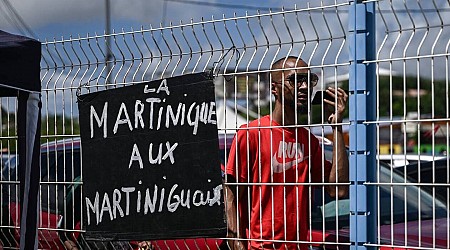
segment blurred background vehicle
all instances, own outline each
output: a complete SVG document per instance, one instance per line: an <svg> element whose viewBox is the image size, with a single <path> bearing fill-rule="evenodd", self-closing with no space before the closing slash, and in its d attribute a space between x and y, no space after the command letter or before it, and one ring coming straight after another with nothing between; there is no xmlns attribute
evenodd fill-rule
<svg viewBox="0 0 450 250"><path fill-rule="evenodd" d="M377 156L377 159L390 165L393 167L401 167L410 164L416 164L419 162L427 162L434 161L447 158L447 156L443 155L436 155L416 154L381 154Z"/></svg>
<svg viewBox="0 0 450 250"><path fill-rule="evenodd" d="M75 177L80 175L80 144L79 140L65 140L41 145L41 174L40 178L41 185L39 226L38 239L40 249L63 249L62 245L57 232L58 223L61 223L63 219L63 210L60 209L65 207L66 188L73 180ZM18 159L15 155L7 163L2 170L2 188L1 192L2 198L2 225L0 235L0 239L4 247L17 247L19 240L20 215L18 173L17 169L18 163Z"/></svg>
<svg viewBox="0 0 450 250"><path fill-rule="evenodd" d="M387 163L380 161L377 167L378 185L377 189L378 203L377 207L379 244L399 246L385 249L406 249L400 246L423 248L439 248L446 249L449 243L450 228L448 222L449 211L446 203L447 193L441 198L438 194L438 188L436 188L436 195L433 195L432 186L421 186L414 177L415 171L414 165L408 165L401 168L393 168ZM314 242L333 242L348 243L350 238L349 231L350 198L338 200L331 199L322 187L314 189L314 202L311 215L312 219L311 224L312 231L310 240ZM441 166L435 168L442 172L442 183L448 183L448 174L448 165L447 160L440 160L435 163L431 162L419 164L423 166L422 170L428 169L424 166ZM325 244L312 244L319 249L350 249L350 246ZM332 145L324 145L325 157L330 160L332 156ZM407 176L403 174L402 169L407 169ZM421 184L425 183L425 177L423 177ZM441 188L448 192L448 184L446 188Z"/></svg>
<svg viewBox="0 0 450 250"><path fill-rule="evenodd" d="M445 203L449 190L448 180L449 176L448 159L442 159L431 162L422 162L392 169L388 163L380 161L377 172L379 177L378 198L379 228L380 242L387 245L446 248L448 241L448 209ZM81 198L74 195L74 191L82 182L78 179L81 173L80 150L80 140L76 138L41 145L41 209L39 227L39 248L46 249L64 249L63 245L58 234L58 230L74 233L75 239L83 239L78 237L81 232L78 215L72 218L64 217L67 211L81 205ZM350 202L349 198L338 200L332 199L319 187L313 190L314 203L311 209L311 227L310 240L317 243L313 246L328 249L335 249L337 245L322 244L318 242L349 242L349 220ZM17 164L16 157L12 157L5 165L2 171L2 220L7 226L1 226L0 240L5 247L17 247L19 239L18 229L19 225L19 219ZM156 249L226 249L226 242L221 239L205 239L152 240L149 244ZM225 164L226 156L230 149L234 134L219 134L219 143L221 163ZM332 160L332 142L324 138L319 137L326 159ZM445 185L433 187L429 183L440 183ZM130 242L129 247L136 247L135 242ZM340 245L340 249L347 247ZM433 244L433 234L435 239Z"/></svg>
<svg viewBox="0 0 450 250"><path fill-rule="evenodd" d="M446 201L450 194L450 159L445 157L439 160L424 162L420 162L403 166L396 168L397 171L403 175L411 178L411 181L419 184L421 188L429 193L434 195L441 200Z"/></svg>
<svg viewBox="0 0 450 250"><path fill-rule="evenodd" d="M41 146L41 186L40 215L38 237L39 249L65 249L58 233L64 232L71 236L72 240L84 240L80 226L81 214L73 211L81 211L82 201L80 190L81 184L80 138L75 138L43 144ZM16 248L19 244L19 235L20 219L19 215L20 207L18 203L19 186L17 169L18 163L15 155L3 167L1 175L2 187L1 191L2 203L2 225L0 229L0 240L4 248ZM183 239L177 240L152 241L152 245L170 249L216 249L221 243L221 239ZM219 140L220 155L221 163L225 164L225 156L230 148L234 134L227 134L219 133ZM117 249L117 242L102 243L102 248L109 249ZM136 242L130 242L128 248L137 248Z"/></svg>

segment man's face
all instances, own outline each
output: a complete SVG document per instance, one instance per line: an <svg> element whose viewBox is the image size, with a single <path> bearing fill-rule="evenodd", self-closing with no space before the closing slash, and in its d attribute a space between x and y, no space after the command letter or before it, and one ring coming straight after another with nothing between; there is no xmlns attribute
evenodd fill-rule
<svg viewBox="0 0 450 250"><path fill-rule="evenodd" d="M308 101L311 102L311 96L313 88L317 82L318 79L316 74L310 73L308 75L308 69L298 69L296 70L288 68L307 67L307 64L303 61L298 61L296 66L296 59L288 59L285 64L283 68L287 68L287 70L276 72L278 73L273 74L273 80L276 84L278 98L293 109L297 106L297 109L300 111L306 110L308 106Z"/></svg>

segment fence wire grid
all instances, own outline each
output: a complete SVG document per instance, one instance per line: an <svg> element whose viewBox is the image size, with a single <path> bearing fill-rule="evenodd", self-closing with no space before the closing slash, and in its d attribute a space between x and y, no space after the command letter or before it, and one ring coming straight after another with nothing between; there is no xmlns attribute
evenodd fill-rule
<svg viewBox="0 0 450 250"><path fill-rule="evenodd" d="M275 104L271 89L271 66L276 60L289 56L301 57L308 65L307 70L320 76L313 93L331 86L349 90L349 21L352 1L330 0L303 3L276 11L258 11L241 16L213 18L187 22L171 23L166 27L141 27L137 29L114 31L110 34L90 34L43 41L42 46L41 73L42 91L42 127L39 242L39 249L65 249L64 240L73 240L81 249L137 249L139 241L85 242L83 235L85 228L82 209L83 171L81 164L77 95L136 84L169 77L198 72L211 72L214 76L217 109L218 131L223 164L227 163L233 136L240 131L249 131L239 126L271 114ZM365 182L366 187L376 187L376 197L364 197L376 203L375 242L366 242L360 247L382 249L450 249L450 182L449 133L450 109L449 96L450 2L446 0L419 1L407 0L362 1L375 4L376 38L376 59L362 62L376 65L376 119L364 123L376 125L376 166L376 181ZM294 237L277 237L252 239L243 233L218 239L152 240L146 243L149 249L229 249L231 240L240 240L248 245L253 241L271 243L273 248L278 244L291 243L300 249L304 246L314 249L350 249L353 245L350 216L352 196L339 199L328 197L324 187L330 184L323 181L298 184L285 177L282 182L264 183L242 182L226 177L223 182L231 188L244 187L247 199L238 200L238 206L250 207L252 190L265 186L273 196L277 185L283 192L305 190L309 203L305 219L298 214L293 219L286 216L279 221L272 219L271 223L291 224L301 220L307 227L307 235L299 235L299 230ZM0 241L3 249L15 249L19 248L18 196L16 116L17 102L12 98L1 98L1 118L0 142L2 159ZM318 137L326 160L331 161L338 158L333 152L333 133L321 105L309 105L306 114L296 117L297 122L292 126L269 125L268 130L305 128L312 133L308 137L309 143ZM258 145L259 154L268 145L271 154L279 149L291 155L296 154L285 140L282 147L272 141ZM350 122L348 102L346 116L341 124L345 143L349 145ZM254 225L247 220L237 221L249 231L262 228L264 224ZM258 206L260 210L275 207L273 202ZM342 185L349 187L351 183L347 182Z"/></svg>

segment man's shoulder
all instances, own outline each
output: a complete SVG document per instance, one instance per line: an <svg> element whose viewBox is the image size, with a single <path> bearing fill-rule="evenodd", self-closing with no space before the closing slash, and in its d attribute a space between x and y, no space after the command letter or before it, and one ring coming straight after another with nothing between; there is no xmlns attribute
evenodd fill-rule
<svg viewBox="0 0 450 250"><path fill-rule="evenodd" d="M254 120L247 124L245 125L248 127L262 127L271 126L270 117L271 116L267 115L260 118Z"/></svg>
<svg viewBox="0 0 450 250"><path fill-rule="evenodd" d="M309 129L303 127L301 128L300 128L304 137L309 138L313 141L315 141L319 142L319 139L321 139L321 137L316 135L309 130Z"/></svg>
<svg viewBox="0 0 450 250"><path fill-rule="evenodd" d="M238 135L244 136L244 135L252 137L257 135L260 127L268 127L271 125L270 122L270 116L268 115L262 117L249 122L249 123L241 125L239 130L237 132Z"/></svg>

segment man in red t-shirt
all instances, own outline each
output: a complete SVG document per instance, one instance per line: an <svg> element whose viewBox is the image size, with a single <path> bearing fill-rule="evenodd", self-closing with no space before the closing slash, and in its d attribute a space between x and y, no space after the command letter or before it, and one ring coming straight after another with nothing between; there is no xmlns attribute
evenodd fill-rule
<svg viewBox="0 0 450 250"><path fill-rule="evenodd" d="M317 83L318 76L309 72L308 66L302 59L295 57L286 57L275 62L271 68L272 84L272 92L276 98L272 114L253 121L239 129L231 147L225 173L227 175L225 189L228 224L228 237L237 239L228 241L231 249L307 249L308 212L310 183L348 183L348 160L345 148L341 125L332 125L334 136L332 164L325 160L318 140L308 129L298 125L296 113L306 112L313 88ZM338 101L323 100L332 110L328 117L328 122L332 124L341 123L348 96L342 89L329 88L325 90ZM347 195L348 186L324 185L331 197L342 197Z"/></svg>

